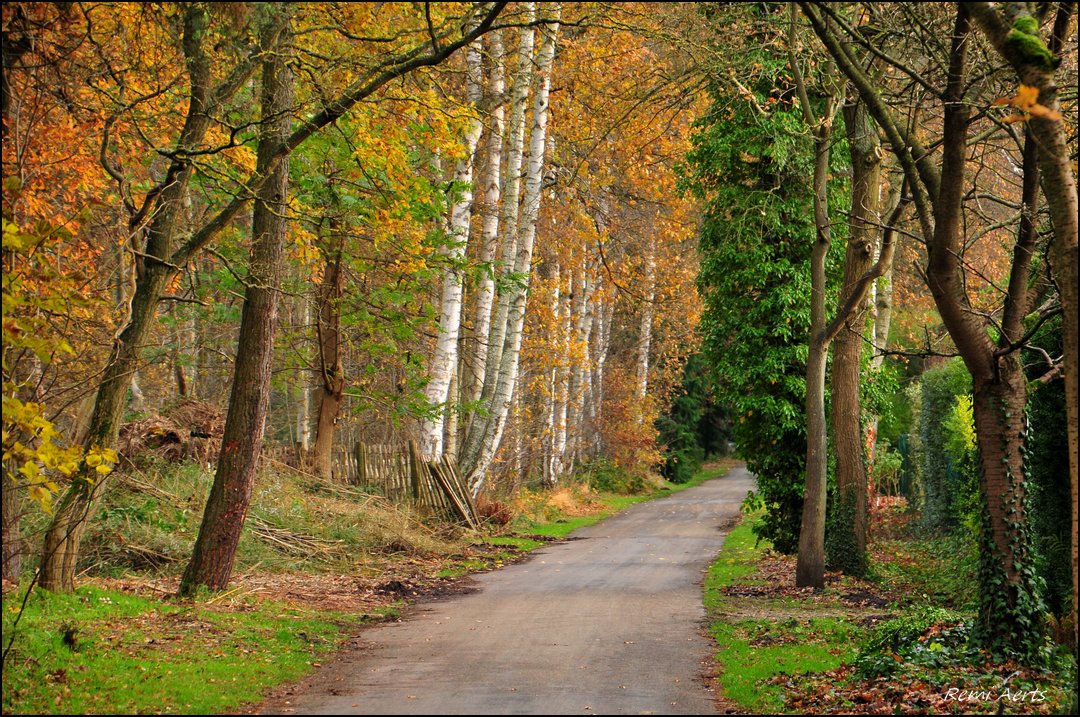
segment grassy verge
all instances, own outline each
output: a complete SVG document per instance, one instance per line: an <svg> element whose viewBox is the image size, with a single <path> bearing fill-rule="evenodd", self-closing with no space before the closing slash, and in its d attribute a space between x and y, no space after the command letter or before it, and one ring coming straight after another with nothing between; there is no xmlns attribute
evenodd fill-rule
<svg viewBox="0 0 1080 717"><path fill-rule="evenodd" d="M742 709L757 713L785 713L784 681L775 678L833 669L854 657L854 643L863 635L863 629L843 617L844 605L836 598L806 596L793 590L775 589L761 569L762 562L772 556L768 544L758 542L751 529L754 516L746 516L727 536L723 549L711 567L705 583L705 605L710 616L711 632L717 643L717 679L725 697L733 701ZM804 597L809 598L805 605L799 601Z"/></svg>
<svg viewBox="0 0 1080 717"><path fill-rule="evenodd" d="M156 712L198 714L216 713L259 697L268 687L303 676L356 624L357 617L306 611L272 602L251 601L241 609L220 609L211 598L182 602L168 601L87 585L68 596L34 591L20 620L18 638L3 667L3 713L71 714ZM20 594L5 600L3 631L7 648Z"/></svg>
<svg viewBox="0 0 1080 717"><path fill-rule="evenodd" d="M1066 648L1047 645L1046 664L1034 667L996 658L976 648L970 640L976 587L974 555L970 536L921 536L905 527L911 515L888 503L874 512L871 573L865 582L830 573L824 592L794 588L794 558L777 554L755 540L750 527L755 516L748 516L732 531L706 579L705 601L717 647L717 679L724 695L738 709L759 713L930 714L1061 714L1075 709L1076 661Z"/></svg>

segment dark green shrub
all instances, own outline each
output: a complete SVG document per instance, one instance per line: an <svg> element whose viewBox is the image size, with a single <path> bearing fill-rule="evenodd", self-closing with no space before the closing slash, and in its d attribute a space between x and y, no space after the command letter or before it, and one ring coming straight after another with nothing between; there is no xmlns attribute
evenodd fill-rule
<svg viewBox="0 0 1080 717"><path fill-rule="evenodd" d="M1028 518L1033 537L1036 573L1045 581L1044 599L1049 610L1056 615L1064 615L1070 610L1072 598L1070 533L1072 500L1069 474L1064 380L1059 373L1050 381L1041 381L1048 368L1040 353L1031 350L1024 357L1030 383L1027 409L1029 422L1025 461L1028 491ZM1061 354L1061 318L1057 317L1046 324L1034 343L1055 357Z"/></svg>
<svg viewBox="0 0 1080 717"><path fill-rule="evenodd" d="M627 471L605 459L597 459L582 467L579 473L581 477L589 486L598 491L625 494L635 494L643 492L647 486L643 475Z"/></svg>

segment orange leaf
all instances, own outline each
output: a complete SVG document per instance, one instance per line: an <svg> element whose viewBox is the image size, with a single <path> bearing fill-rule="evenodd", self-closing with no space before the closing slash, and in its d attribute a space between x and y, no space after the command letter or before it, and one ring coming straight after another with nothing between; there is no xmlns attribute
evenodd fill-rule
<svg viewBox="0 0 1080 717"><path fill-rule="evenodd" d="M1030 114L1037 117L1050 120L1061 120L1061 114L1056 111L1039 104L1034 104L1030 109Z"/></svg>

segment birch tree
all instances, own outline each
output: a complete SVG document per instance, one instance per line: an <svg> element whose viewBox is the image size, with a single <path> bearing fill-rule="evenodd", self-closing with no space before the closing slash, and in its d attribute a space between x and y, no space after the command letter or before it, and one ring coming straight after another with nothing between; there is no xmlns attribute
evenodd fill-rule
<svg viewBox="0 0 1080 717"><path fill-rule="evenodd" d="M421 429L421 450L428 458L439 458L443 453L446 411L457 409L449 404L451 382L458 369L458 349L463 308L463 264L468 241L474 194L472 186L476 151L483 126L479 108L482 95L481 60L479 41L475 41L466 48L466 100L473 114L462 139L463 153L455 168L451 191L454 196L450 210L447 244L443 254L446 261L441 297L441 309L436 347L429 367L429 381L425 394L435 413L434 417L423 422Z"/></svg>
<svg viewBox="0 0 1080 717"><path fill-rule="evenodd" d="M541 32L543 38L536 62L538 83L534 98L528 158L520 216L516 226L516 248L513 267L516 280L507 297L506 328L494 383L489 394L486 384L484 395L491 395L487 407L489 414L479 421L474 420L462 452L462 470L474 495L483 485L485 474L501 441L517 382L522 334L528 297L528 287L531 274L533 249L540 206L548 119L548 102L561 6L556 5ZM512 201L514 194L508 185L503 202ZM504 228L509 229L510 222L504 222Z"/></svg>

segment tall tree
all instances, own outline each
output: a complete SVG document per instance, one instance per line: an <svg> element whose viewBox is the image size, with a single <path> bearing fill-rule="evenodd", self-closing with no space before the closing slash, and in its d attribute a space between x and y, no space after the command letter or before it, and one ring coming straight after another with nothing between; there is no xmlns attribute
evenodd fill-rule
<svg viewBox="0 0 1080 717"><path fill-rule="evenodd" d="M131 226L138 227L147 222L145 251L140 252L140 267L127 319L119 333L101 379L86 440L88 445L114 446L130 377L139 364L139 348L146 344L157 306L166 286L186 264L206 248L224 227L228 226L273 173L253 174L242 181L243 189L203 222L182 235L181 212L189 181L196 169L196 159L209 149L203 143L210 124L255 69L257 51L250 52L220 83L214 85L206 30L209 22L208 9L199 3L184 6L183 48L188 68L190 94L187 121L168 156L171 162L164 181L151 190L139 208L132 211ZM358 78L325 100L318 110L298 124L275 152L270 164L276 166L295 149L390 82L420 68L437 65L491 29L506 3L480 3L466 12L481 19L464 30L460 17L445 17L436 27L428 15L422 39L395 51L385 52L360 72ZM72 590L83 528L106 482L79 480L67 491L45 536L42 569L42 586L54 590ZM267 11L265 5L259 4L256 14Z"/></svg>
<svg viewBox="0 0 1080 717"><path fill-rule="evenodd" d="M806 479L796 572L796 586L824 587L826 497L827 479L827 429L825 405L826 368L831 337L827 336L826 295L826 263L831 241L831 220L828 207L828 178L833 125L839 106L834 78L828 77L833 68L827 68L825 82L834 84L825 90L826 100L820 116L815 115L795 52L795 9L792 3L789 44L791 69L794 77L804 120L814 138L814 168L812 189L815 235L811 256L810 328L806 376L806 404L807 434Z"/></svg>
<svg viewBox="0 0 1080 717"><path fill-rule="evenodd" d="M147 194L139 208L130 202L128 226L134 232L145 224L145 245L136 262L137 282L129 304L128 318L118 333L100 381L84 446L114 447L130 380L139 365L139 352L148 337L158 303L168 283L190 255L176 249L184 201L195 167L190 157L199 150L214 117L246 81L256 66L253 52L235 66L222 82L214 84L208 40L209 10L204 6L193 4L184 7L182 46L187 66L189 85L189 107L185 123L175 143L165 178ZM70 487L59 504L45 536L40 584L53 591L72 591L82 533L106 481L88 472ZM122 186L127 182L103 150L103 164ZM108 148L108 126L102 148Z"/></svg>
<svg viewBox="0 0 1080 717"><path fill-rule="evenodd" d="M431 359L426 396L435 413L434 417L423 422L421 429L421 450L429 459L442 457L446 411L457 411L456 406L449 405L451 384L458 371L458 349L463 308L463 261L467 247L473 207L473 180L476 152L483 126L479 105L482 95L482 73L479 41L474 41L466 50L467 75L466 80L466 100L474 114L466 126L462 140L463 154L456 164L451 191L454 197L450 205L449 230L444 254L447 260L444 272L437 342Z"/></svg>
<svg viewBox="0 0 1080 717"><path fill-rule="evenodd" d="M877 228L881 221L881 152L877 129L857 96L843 106L843 114L851 166L851 204L840 306L852 301L852 307L835 339L831 372L832 422L836 458L837 500L832 509L837 520L831 521L829 543L835 548L828 555L829 563L846 573L861 576L865 573L868 520L866 460L865 442L863 436L861 391L864 336L866 329L866 300L858 301L858 292L867 297L869 284L863 277L874 265ZM885 261L891 264L891 245L882 248Z"/></svg>
<svg viewBox="0 0 1080 717"><path fill-rule="evenodd" d="M318 376L319 404L312 464L316 474L325 479L331 479L334 440L345 388L341 326L341 307L343 298L345 271L345 235L341 217L336 215L328 219L329 235L320 248L323 258L323 274L317 297L316 338L318 353L316 368ZM340 207L333 201L332 211L340 212Z"/></svg>
<svg viewBox="0 0 1080 717"><path fill-rule="evenodd" d="M235 553L250 503L262 446L269 400L274 341L278 318L288 212L288 160L280 161L277 153L290 134L295 80L290 60L295 54L291 24L296 5L289 3L274 3L258 33L262 63L261 96L262 117L259 129L256 174L265 178L258 189L253 209L250 271L247 280L230 401L215 478L191 559L181 579L179 594L188 597L201 585L219 591L227 586L235 559Z"/></svg>
<svg viewBox="0 0 1080 717"><path fill-rule="evenodd" d="M1078 360L1078 256L1078 200L1076 179L1070 157L1064 121L1059 111L1058 86L1055 80L1055 72L1076 8L1076 2L1059 2L1049 45L1041 38L1039 23L1024 3L974 3L966 3L980 28L1003 58L1012 66L1022 86L1036 89L1035 103L1028 106L1027 123L1039 148L1041 187L1050 211L1054 232L1050 247L1051 265L1060 295L1064 319L1064 369L1066 385L1066 413L1068 421L1069 468L1072 493L1072 559L1074 616L1080 611L1077 600L1078 548L1077 478L1078 472ZM1074 619L1074 643L1078 621Z"/></svg>
<svg viewBox="0 0 1080 717"><path fill-rule="evenodd" d="M475 495L483 485L486 472L502 439L517 382L522 334L528 297L528 289L536 230L540 207L546 144L551 76L555 54L560 6L556 3L541 31L543 38L536 61L539 84L534 97L528 157L520 216L517 221L513 268L518 280L510 289L507 301L502 348L490 392L486 381L482 399L487 401L489 414L480 421L474 420L462 450L462 471ZM512 202L515 194L508 190L504 195L504 202ZM510 231L512 222L503 222L504 229Z"/></svg>

